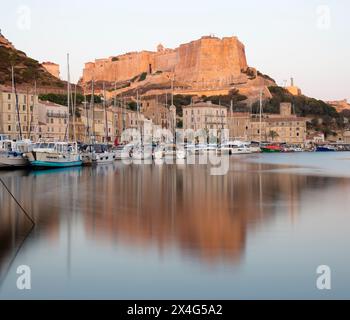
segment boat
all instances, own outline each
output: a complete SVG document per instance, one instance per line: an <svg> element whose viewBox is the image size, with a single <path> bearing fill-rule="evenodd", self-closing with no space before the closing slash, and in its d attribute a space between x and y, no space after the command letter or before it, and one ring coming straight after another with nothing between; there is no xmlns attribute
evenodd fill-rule
<svg viewBox="0 0 350 320"><path fill-rule="evenodd" d="M147 160L152 159L153 155L153 146L150 144L146 144L144 145L138 145L133 148L132 154L132 158L135 160Z"/></svg>
<svg viewBox="0 0 350 320"><path fill-rule="evenodd" d="M282 146L276 145L267 145L266 146L262 146L260 147L261 151L261 152L266 153L280 153L284 150L280 147Z"/></svg>
<svg viewBox="0 0 350 320"><path fill-rule="evenodd" d="M78 147L76 142L68 143L70 142L52 142L46 143L39 143L34 146L32 151L24 155L29 160L31 167L42 168L57 168L68 167L81 166L83 162L82 161L80 154L78 151Z"/></svg>
<svg viewBox="0 0 350 320"><path fill-rule="evenodd" d="M28 159L23 155L31 150L32 144L30 140L16 141L6 140L2 140L0 143L1 148L0 149L0 168L8 168L25 167L29 165Z"/></svg>
<svg viewBox="0 0 350 320"><path fill-rule="evenodd" d="M316 152L333 152L337 151L335 147L334 146L326 145L324 146L317 146L316 148Z"/></svg>
<svg viewBox="0 0 350 320"><path fill-rule="evenodd" d="M235 147L230 150L230 155L235 155L246 154L250 154L254 153L249 149L251 148L245 146L241 147Z"/></svg>
<svg viewBox="0 0 350 320"><path fill-rule="evenodd" d="M83 151L81 152L81 156L83 164L86 165L93 165L104 164L113 163L116 159L116 152L112 150L111 150L110 146L103 144L93 144L91 145L87 145L83 147Z"/></svg>
<svg viewBox="0 0 350 320"><path fill-rule="evenodd" d="M234 155L241 154L250 154L254 152L256 150L256 153L258 149L251 149L249 146L250 143L236 140L234 141L230 141L224 142L221 146L221 153L224 154Z"/></svg>

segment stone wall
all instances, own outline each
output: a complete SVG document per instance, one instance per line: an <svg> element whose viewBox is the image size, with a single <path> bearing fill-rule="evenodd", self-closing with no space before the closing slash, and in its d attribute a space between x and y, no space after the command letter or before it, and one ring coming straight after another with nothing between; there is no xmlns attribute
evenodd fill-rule
<svg viewBox="0 0 350 320"><path fill-rule="evenodd" d="M242 76L241 70L247 68L247 64L244 45L235 37L232 37L220 39L215 37L202 37L201 39L185 44L180 45L180 47L175 49L165 49L159 44L157 52L152 52L146 51L130 53L115 57L111 57L107 59L100 59L85 64L82 80L83 84L92 80L112 82L129 80L138 75L145 72L149 74L159 71L164 72L175 72L175 76L177 80L196 85L207 83L211 83L217 85L228 85L229 83L238 79Z"/></svg>

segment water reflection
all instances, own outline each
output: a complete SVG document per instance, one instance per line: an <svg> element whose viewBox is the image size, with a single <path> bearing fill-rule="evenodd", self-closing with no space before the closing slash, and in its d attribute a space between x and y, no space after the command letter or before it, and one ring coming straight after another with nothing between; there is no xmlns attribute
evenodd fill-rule
<svg viewBox="0 0 350 320"><path fill-rule="evenodd" d="M85 233L78 241L93 243L103 247L112 244L145 250L155 246L160 253L175 247L184 258L189 258L199 264L215 265L224 263L235 266L242 261L250 234L254 234L259 227L273 222L279 215L286 215L292 224L297 221L303 201L303 194L308 190L325 192L332 186L349 187L349 179L292 174L294 166L288 165L253 163L233 160L228 174L224 176L210 176L208 166L165 165L127 166L120 163L94 168L75 168L67 170L0 172L1 176L20 202L35 219L37 226L26 242L27 248L43 242L52 247L62 242L62 227L68 238L66 252L69 270L70 258L70 245L77 229L81 227ZM0 217L0 277L4 276L9 263L31 226L4 189L0 187L1 212Z"/></svg>

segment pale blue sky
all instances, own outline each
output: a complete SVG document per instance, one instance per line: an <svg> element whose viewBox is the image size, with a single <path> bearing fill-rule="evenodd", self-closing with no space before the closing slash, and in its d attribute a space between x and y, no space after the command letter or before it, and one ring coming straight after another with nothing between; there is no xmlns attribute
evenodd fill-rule
<svg viewBox="0 0 350 320"><path fill-rule="evenodd" d="M324 99L350 99L350 87L348 78L350 74L350 0L292 0L240 0L163 1L157 0L139 1L86 0L84 1L4 0L1 5L0 16L0 29L17 47L39 61L48 60L59 63L61 67L62 77L66 77L66 53L70 51L71 59L72 80L77 80L81 75L84 62L136 50L154 50L159 42L172 48L205 35L214 34L219 37L237 35L245 45L249 65L275 78L279 84L293 76L305 94ZM330 19L326 16L329 8Z"/></svg>

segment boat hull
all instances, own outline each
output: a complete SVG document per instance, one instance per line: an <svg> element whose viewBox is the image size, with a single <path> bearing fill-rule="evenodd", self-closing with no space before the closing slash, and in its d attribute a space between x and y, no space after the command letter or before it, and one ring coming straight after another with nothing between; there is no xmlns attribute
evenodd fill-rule
<svg viewBox="0 0 350 320"><path fill-rule="evenodd" d="M35 160L30 163L32 165L30 166L41 168L58 168L71 167L80 166L82 165L82 161L63 162L52 162Z"/></svg>
<svg viewBox="0 0 350 320"><path fill-rule="evenodd" d="M12 168L21 167L25 167L29 165L29 163L26 158L20 157L0 157L0 168Z"/></svg>
<svg viewBox="0 0 350 320"><path fill-rule="evenodd" d="M262 147L260 148L262 153L280 153L283 151L279 149L266 148Z"/></svg>

